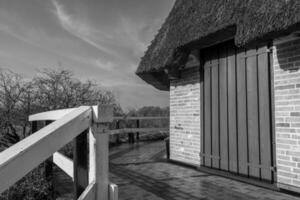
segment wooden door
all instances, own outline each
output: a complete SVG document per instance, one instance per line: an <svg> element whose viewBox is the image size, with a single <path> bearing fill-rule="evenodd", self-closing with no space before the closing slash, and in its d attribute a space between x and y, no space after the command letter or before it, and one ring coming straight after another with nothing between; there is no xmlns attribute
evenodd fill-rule
<svg viewBox="0 0 300 200"><path fill-rule="evenodd" d="M203 166L220 170L226 171L247 177L251 177L266 181L273 182L273 166L272 135L270 83L270 59L267 46L263 46L246 49L236 48L232 40L201 51L203 64L202 69L201 83L202 87L202 146L201 153Z"/></svg>

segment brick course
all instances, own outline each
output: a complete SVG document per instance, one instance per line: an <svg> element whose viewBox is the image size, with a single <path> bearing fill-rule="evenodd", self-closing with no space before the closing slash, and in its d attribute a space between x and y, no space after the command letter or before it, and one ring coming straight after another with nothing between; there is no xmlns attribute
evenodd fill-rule
<svg viewBox="0 0 300 200"><path fill-rule="evenodd" d="M300 39L290 38L284 41L282 40L274 41L273 61L274 79L275 113L276 146L276 158L278 173L277 172L279 186L286 185L294 186L293 188L300 188L300 120L300 65Z"/></svg>
<svg viewBox="0 0 300 200"><path fill-rule="evenodd" d="M170 84L170 158L173 160L183 162L189 164L196 165L200 166L200 161L199 157L200 151L200 75L198 67L195 67L182 71L180 79L172 80Z"/></svg>

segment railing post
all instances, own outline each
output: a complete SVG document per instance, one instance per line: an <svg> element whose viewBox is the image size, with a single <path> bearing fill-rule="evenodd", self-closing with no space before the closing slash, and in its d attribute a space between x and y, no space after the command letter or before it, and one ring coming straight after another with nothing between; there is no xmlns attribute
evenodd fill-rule
<svg viewBox="0 0 300 200"><path fill-rule="evenodd" d="M116 136L116 144L120 144L120 136L118 133ZM116 123L116 129L120 129L120 120L117 120Z"/></svg>
<svg viewBox="0 0 300 200"><path fill-rule="evenodd" d="M136 123L136 127L139 128L140 128L140 119L137 119ZM139 142L139 138L140 140L139 135L140 134L138 131L136 134L136 138L137 142Z"/></svg>
<svg viewBox="0 0 300 200"><path fill-rule="evenodd" d="M108 200L109 196L109 139L109 133L108 126L113 120L113 107L110 105L103 105L94 107L94 112L93 129L93 133L96 140L95 157L95 169L96 196L96 200Z"/></svg>

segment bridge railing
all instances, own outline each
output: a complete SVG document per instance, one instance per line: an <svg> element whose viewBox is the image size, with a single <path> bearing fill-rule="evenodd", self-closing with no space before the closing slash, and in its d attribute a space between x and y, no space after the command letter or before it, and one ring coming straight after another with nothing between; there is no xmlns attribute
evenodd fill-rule
<svg viewBox="0 0 300 200"><path fill-rule="evenodd" d="M74 199L88 200L114 200L118 199L118 193L116 185L109 183L108 154L108 138L109 134L108 125L113 119L113 108L110 106L82 106L77 108L71 109L53 111L36 114L29 117L29 120L33 122L33 129L36 129L36 121L47 121L48 125L37 131L23 140L0 153L0 194L7 189L44 161L50 158L53 162L73 178L75 192ZM71 141L74 141L73 161L61 154L56 152Z"/></svg>

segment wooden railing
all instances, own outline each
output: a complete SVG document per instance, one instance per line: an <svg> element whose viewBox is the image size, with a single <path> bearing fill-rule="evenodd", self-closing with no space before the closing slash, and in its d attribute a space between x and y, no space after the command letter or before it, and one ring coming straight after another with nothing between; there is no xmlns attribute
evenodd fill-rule
<svg viewBox="0 0 300 200"><path fill-rule="evenodd" d="M40 113L29 116L29 119L32 123L33 134L23 140L0 153L0 194L7 189L40 164L45 161L46 167L52 168L52 162L60 168L73 179L74 187L74 199L87 200L118 200L118 186L109 182L109 151L108 147L109 141L109 135L119 135L125 133L157 131L168 131L168 127L154 128L143 128L139 126L142 120L159 120L168 119L168 117L113 117L113 107L108 105L101 106L83 106L76 108L59 110ZM73 142L73 160L58 152L60 149L71 141ZM136 121L136 128L120 128L118 124L121 121L127 121L132 120ZM109 130L109 126L115 119L117 122L117 126L114 130ZM46 126L38 130L37 123L43 121Z"/></svg>
<svg viewBox="0 0 300 200"><path fill-rule="evenodd" d="M109 183L108 156L108 138L109 134L108 125L113 119L113 110L111 106L82 106L78 108L54 111L36 114L29 117L29 120L33 122L33 128L36 127L35 121L49 121L48 125L11 147L0 153L0 194L7 189L44 161L51 158L54 163L74 179L74 186L75 192L74 199L87 200L114 200L118 199L118 193L116 185ZM56 152L71 141L74 141L74 148L73 161L61 154ZM87 138L89 138L89 146L88 143Z"/></svg>
<svg viewBox="0 0 300 200"><path fill-rule="evenodd" d="M116 136L116 143L119 143L120 139L120 135L125 134L127 134L129 143L134 143L135 139L134 134L136 135L136 140L139 141L140 137L140 133L145 132L143 133L156 132L168 132L169 130L169 117L167 116L146 116L140 117L142 116L136 117L131 117L126 116L122 117L114 117L115 127L111 130L110 131L110 135ZM157 127L153 127L149 126L145 127L142 126L142 122L147 121L151 121L155 124L154 122L159 120L160 121L166 121L166 119L168 123L163 126ZM127 128L127 124L128 122L134 122L134 127ZM120 125L121 121L125 123L125 127L121 127Z"/></svg>

